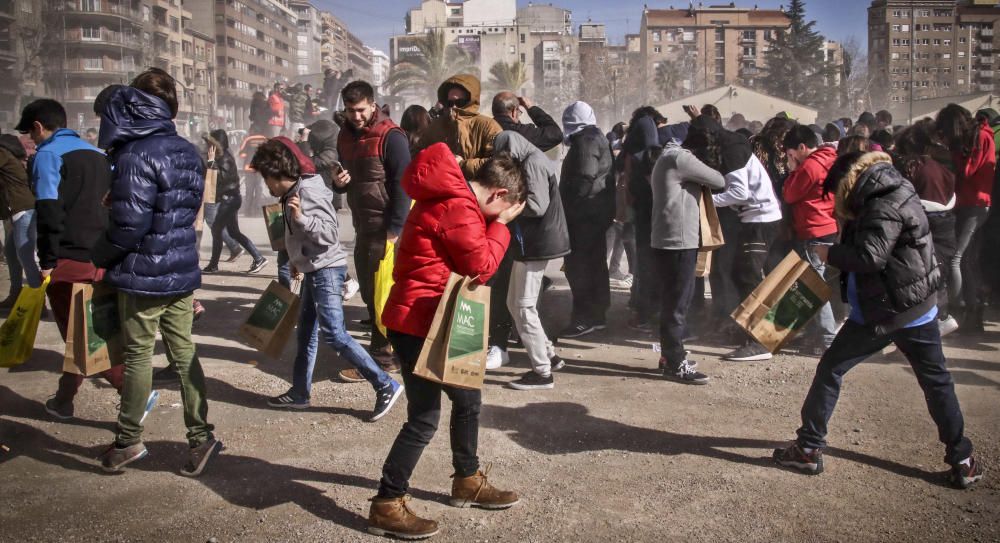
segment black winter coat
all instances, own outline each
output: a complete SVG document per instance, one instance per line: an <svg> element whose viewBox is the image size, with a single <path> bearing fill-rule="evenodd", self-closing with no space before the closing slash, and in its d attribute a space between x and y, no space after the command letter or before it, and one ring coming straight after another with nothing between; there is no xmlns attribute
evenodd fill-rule
<svg viewBox="0 0 1000 543"><path fill-rule="evenodd" d="M565 214L569 223L580 222L592 222L595 227L612 222L615 210L615 183L613 167L613 157L609 142L597 126L588 126L569 137L569 149L564 159L560 179L560 193Z"/></svg>
<svg viewBox="0 0 1000 543"><path fill-rule="evenodd" d="M120 87L111 96L102 117L99 147L109 149L114 171L110 193L111 209L108 229L93 248L92 259L95 265L108 270L104 280L122 291L141 296L185 296L202 285L194 222L202 201L204 186L204 164L195 146L178 135L167 105L162 100L131 87Z"/></svg>
<svg viewBox="0 0 1000 543"><path fill-rule="evenodd" d="M552 117L538 106L532 106L527 112L534 124L517 122L506 116L494 118L503 129L518 133L543 152L547 152L562 143L563 139L562 130Z"/></svg>
<svg viewBox="0 0 1000 543"><path fill-rule="evenodd" d="M876 333L883 335L897 330L924 315L936 305L936 294L942 285L942 274L936 258L927 218L915 189L893 166L889 155L882 153L869 153L861 157L837 189L837 214L842 219L846 219L840 244L830 247L828 263L842 271L841 286L846 300L848 272L855 274L859 304L865 323L875 328Z"/></svg>
<svg viewBox="0 0 1000 543"><path fill-rule="evenodd" d="M224 195L231 197L240 195L240 181L239 170L234 157L229 149L228 134L222 129L212 131L208 142L217 148L215 161L208 166L218 171L216 182L216 203L221 202Z"/></svg>

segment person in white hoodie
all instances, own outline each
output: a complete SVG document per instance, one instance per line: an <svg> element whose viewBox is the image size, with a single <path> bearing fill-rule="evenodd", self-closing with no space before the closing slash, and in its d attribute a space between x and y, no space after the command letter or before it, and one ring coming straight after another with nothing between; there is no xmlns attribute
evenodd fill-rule
<svg viewBox="0 0 1000 543"><path fill-rule="evenodd" d="M305 409L309 407L312 376L321 328L324 341L340 356L355 367L375 389L376 397L375 407L369 420L373 422L383 417L403 393L403 386L392 379L345 330L342 295L347 269L347 256L339 240L337 216L332 203L333 195L309 158L289 138L277 137L258 147L250 166L261 175L273 197L280 198L285 222L285 242L292 270L303 273L300 316L298 328L298 348L293 371L293 385L289 391L268 400L268 405L277 408Z"/></svg>
<svg viewBox="0 0 1000 543"><path fill-rule="evenodd" d="M712 157L710 161L716 162L725 178L725 188L723 192L713 195L713 202L718 208L731 207L739 213L741 226L736 242L737 254L733 271L733 279L741 300L746 298L763 280L768 254L779 232L782 216L779 200L775 195L772 182L764 166L751 151L749 143L745 138L726 130L715 120L702 114L693 121L685 145L699 156ZM773 355L765 348L747 334L745 343L722 358L729 361L752 361L769 360Z"/></svg>

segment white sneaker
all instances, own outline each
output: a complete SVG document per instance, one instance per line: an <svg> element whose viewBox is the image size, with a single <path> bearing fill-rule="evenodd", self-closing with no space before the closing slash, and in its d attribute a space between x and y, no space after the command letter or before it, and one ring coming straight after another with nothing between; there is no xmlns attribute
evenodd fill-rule
<svg viewBox="0 0 1000 543"><path fill-rule="evenodd" d="M492 370L497 369L509 363L509 354L497 346L490 346L487 357L486 364L486 370Z"/></svg>
<svg viewBox="0 0 1000 543"><path fill-rule="evenodd" d="M360 288L360 284L356 280L352 278L345 282L344 286L343 299L345 302L350 300L358 293Z"/></svg>
<svg viewBox="0 0 1000 543"><path fill-rule="evenodd" d="M948 316L946 319L939 321L940 334L942 338L943 337L955 331L960 327L956 319L952 316Z"/></svg>

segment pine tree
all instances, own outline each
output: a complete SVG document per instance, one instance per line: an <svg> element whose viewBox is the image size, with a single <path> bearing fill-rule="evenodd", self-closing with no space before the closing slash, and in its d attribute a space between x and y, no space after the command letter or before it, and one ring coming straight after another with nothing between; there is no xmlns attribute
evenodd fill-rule
<svg viewBox="0 0 1000 543"><path fill-rule="evenodd" d="M766 77L760 79L763 89L769 94L802 104L818 108L838 101L838 90L829 84L836 73L837 68L825 59L824 46L825 38L814 29L815 21L805 21L805 0L791 0L786 12L791 22L790 27L785 30L775 32L767 41L769 47L764 56L766 65L765 72Z"/></svg>

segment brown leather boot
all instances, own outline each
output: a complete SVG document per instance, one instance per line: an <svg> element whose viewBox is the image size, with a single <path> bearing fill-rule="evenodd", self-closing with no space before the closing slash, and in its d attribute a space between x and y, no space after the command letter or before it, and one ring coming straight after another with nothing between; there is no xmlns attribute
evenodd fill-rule
<svg viewBox="0 0 1000 543"><path fill-rule="evenodd" d="M502 491L492 486L488 481L489 467L486 472L480 471L470 477L461 477L453 476L452 496L450 502L451 506L463 508L474 506L486 509L496 510L509 508L518 503L519 499L516 493L512 491Z"/></svg>
<svg viewBox="0 0 1000 543"><path fill-rule="evenodd" d="M374 535L383 536L392 536L406 540L415 540L428 538L435 535L439 532L438 523L432 520L423 519L414 514L408 507L407 502L412 498L408 495L398 498L372 498L368 523L368 532Z"/></svg>

